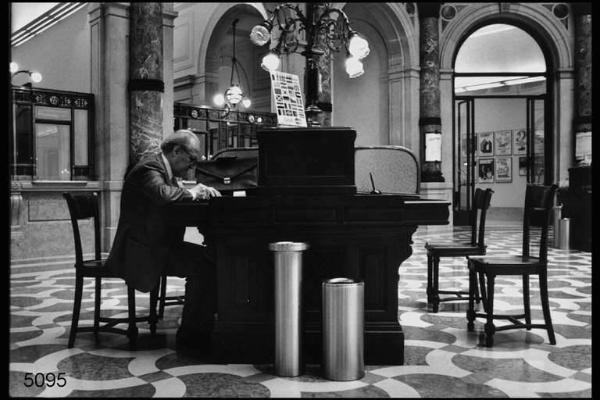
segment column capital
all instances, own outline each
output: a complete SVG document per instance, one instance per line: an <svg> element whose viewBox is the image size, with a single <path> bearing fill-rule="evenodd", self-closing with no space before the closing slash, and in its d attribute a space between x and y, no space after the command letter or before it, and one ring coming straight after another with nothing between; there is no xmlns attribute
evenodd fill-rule
<svg viewBox="0 0 600 400"><path fill-rule="evenodd" d="M417 4L419 19L426 18L439 18L440 9L442 2L419 2L415 4Z"/></svg>
<svg viewBox="0 0 600 400"><path fill-rule="evenodd" d="M590 15L591 13L591 2L575 2L571 4L571 5L573 12L576 16L586 15Z"/></svg>

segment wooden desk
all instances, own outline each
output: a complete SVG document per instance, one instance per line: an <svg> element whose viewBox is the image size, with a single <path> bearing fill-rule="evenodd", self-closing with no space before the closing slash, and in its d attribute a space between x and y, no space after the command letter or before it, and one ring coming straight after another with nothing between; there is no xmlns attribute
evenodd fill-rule
<svg viewBox="0 0 600 400"><path fill-rule="evenodd" d="M269 197L258 196L214 198L207 204L178 204L168 207L169 220L177 226L198 226L209 246L215 251L218 271L218 317L213 334L213 348L217 361L231 363L273 363L274 345L274 288L273 255L268 249L268 243L279 241L302 241L310 245L303 258L303 359L309 363L321 363L321 280L337 277L347 277L364 280L365 290L365 362L369 364L404 364L404 336L398 321L398 281L400 264L412 254L411 238L418 225L443 225L448 223L449 202L412 199L397 195L336 195Z"/></svg>

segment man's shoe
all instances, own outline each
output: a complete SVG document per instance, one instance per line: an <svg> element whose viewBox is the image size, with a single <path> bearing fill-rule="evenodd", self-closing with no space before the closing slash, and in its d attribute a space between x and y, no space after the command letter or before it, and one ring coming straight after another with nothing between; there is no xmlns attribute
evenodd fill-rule
<svg viewBox="0 0 600 400"><path fill-rule="evenodd" d="M201 333L189 334L178 331L176 338L176 347L177 351L185 355L198 356L211 356L211 337L210 333L202 332Z"/></svg>

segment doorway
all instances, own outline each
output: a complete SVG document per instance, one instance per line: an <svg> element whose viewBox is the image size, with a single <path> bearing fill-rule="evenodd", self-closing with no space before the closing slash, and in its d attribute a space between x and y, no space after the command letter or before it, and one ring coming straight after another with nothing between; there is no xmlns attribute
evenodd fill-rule
<svg viewBox="0 0 600 400"><path fill-rule="evenodd" d="M551 83L545 56L536 40L524 30L513 25L494 23L476 29L465 40L458 50L454 64L453 135L453 216L455 225L468 225L475 188L491 188L494 192L488 216L492 219L516 223L521 220L526 183L547 184L552 181L552 141L550 125L551 113L549 98Z"/></svg>
<svg viewBox="0 0 600 400"><path fill-rule="evenodd" d="M454 212L454 225L470 225L469 216L476 187L494 190L494 206L497 213L503 213L508 220L518 218L523 204L526 183L544 184L546 180L547 165L545 131L545 95L531 96L456 96L454 109L455 115Z"/></svg>

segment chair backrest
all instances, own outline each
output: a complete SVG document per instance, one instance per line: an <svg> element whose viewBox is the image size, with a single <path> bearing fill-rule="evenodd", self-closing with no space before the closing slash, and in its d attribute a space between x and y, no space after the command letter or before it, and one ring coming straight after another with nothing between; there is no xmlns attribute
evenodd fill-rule
<svg viewBox="0 0 600 400"><path fill-rule="evenodd" d="M94 243L95 259L101 259L100 246L100 234L99 217L98 196L97 192L75 193L64 192L63 196L67 202L72 225L75 248L76 263L80 265L83 261L83 255L80 232L78 222L80 220L92 218L94 226Z"/></svg>
<svg viewBox="0 0 600 400"><path fill-rule="evenodd" d="M226 148L218 151L212 156L212 160L224 157L228 157L247 158L258 158L258 147L233 147L231 148Z"/></svg>
<svg viewBox="0 0 600 400"><path fill-rule="evenodd" d="M476 245L481 248L485 248L485 227L487 211L490 205L492 194L495 192L491 189L485 189L477 188L475 191L472 209L470 215L470 220L472 233L471 238L471 244ZM479 226L477 226L477 216L479 212Z"/></svg>
<svg viewBox="0 0 600 400"><path fill-rule="evenodd" d="M550 215L552 209L555 193L558 187L555 185L548 186L528 184L526 190L523 223L523 237L522 248L523 256L529 256L530 244L530 227L541 227L539 247L539 257L540 261L545 263L547 260L547 248L548 230Z"/></svg>
<svg viewBox="0 0 600 400"><path fill-rule="evenodd" d="M408 149L402 146L388 145L381 146L359 146L355 147L355 183L358 192L371 192L373 189L371 182L370 174L372 174L375 189L385 193L419 193L420 183L420 173L417 160L413 153Z"/></svg>

